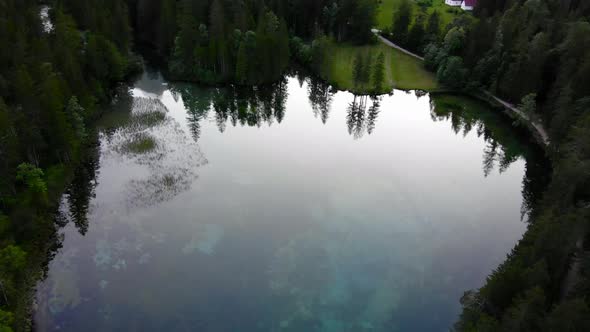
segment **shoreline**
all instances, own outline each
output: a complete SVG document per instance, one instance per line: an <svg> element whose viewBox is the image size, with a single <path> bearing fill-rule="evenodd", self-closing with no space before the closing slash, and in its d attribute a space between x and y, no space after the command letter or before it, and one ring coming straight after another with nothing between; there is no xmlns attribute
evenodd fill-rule
<svg viewBox="0 0 590 332"><path fill-rule="evenodd" d="M50 239L58 236L59 227L55 222L55 217L59 208L59 203L67 189L72 182L76 168L80 166L85 158L81 158L76 164L68 165L67 169L68 173L65 181L61 190L61 194L57 195L56 200L53 205L55 213L50 214L52 220L51 227L51 234L46 240L46 246L40 251L46 254L47 260L43 258L34 262L27 279L24 283L26 287L23 291L24 296L19 302L20 309L15 312L15 320L17 322L17 327L15 331L35 331L35 326L34 317L36 302L36 289L39 282L43 277L45 265L50 263L52 252L56 242ZM290 65L283 75L287 74L290 70L304 70L306 74L311 75L331 86L335 90L360 95L378 96L383 95L391 95L395 90L402 91L423 91L430 94L443 94L458 95L465 98L471 98L479 100L487 104L492 108L500 108L499 104L494 104L489 100L480 95L442 88L438 88L433 90L411 89L393 88L389 92L377 94L365 93L363 94L343 88L323 78L312 70L298 64ZM180 82L211 87L217 87L240 86L239 84L227 83L210 84L202 82L183 80L169 80L172 82ZM84 155L90 153L95 146L90 142L84 149ZM274 84L279 80L272 82L259 85L245 86L254 88L268 84ZM124 82L125 86L130 86L133 78ZM513 114L505 110L505 114L514 120ZM165 76L165 70L159 69Z"/></svg>

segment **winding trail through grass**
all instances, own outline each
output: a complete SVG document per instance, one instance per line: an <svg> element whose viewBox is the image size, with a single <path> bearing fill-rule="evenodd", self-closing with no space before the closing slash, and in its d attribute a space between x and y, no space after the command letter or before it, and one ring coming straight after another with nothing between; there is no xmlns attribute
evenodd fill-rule
<svg viewBox="0 0 590 332"><path fill-rule="evenodd" d="M405 49L398 45L390 41L379 34L380 30L374 29L371 31L385 44L402 52L415 58L419 60L424 61L424 58L406 49Z"/></svg>

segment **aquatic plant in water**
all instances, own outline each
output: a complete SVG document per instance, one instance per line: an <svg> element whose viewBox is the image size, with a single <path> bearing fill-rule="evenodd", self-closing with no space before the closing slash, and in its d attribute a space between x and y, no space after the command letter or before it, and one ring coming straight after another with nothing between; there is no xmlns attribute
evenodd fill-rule
<svg viewBox="0 0 590 332"><path fill-rule="evenodd" d="M134 135L122 144L119 150L123 153L132 154L143 154L155 150L157 146L157 143L155 138L149 134L144 132L141 132Z"/></svg>

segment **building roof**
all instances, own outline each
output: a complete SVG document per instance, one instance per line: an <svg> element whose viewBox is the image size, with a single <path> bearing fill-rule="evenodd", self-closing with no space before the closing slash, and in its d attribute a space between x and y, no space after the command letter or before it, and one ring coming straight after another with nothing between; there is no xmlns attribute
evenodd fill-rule
<svg viewBox="0 0 590 332"><path fill-rule="evenodd" d="M464 0L464 5L467 6L475 7L475 6L477 2L477 0Z"/></svg>

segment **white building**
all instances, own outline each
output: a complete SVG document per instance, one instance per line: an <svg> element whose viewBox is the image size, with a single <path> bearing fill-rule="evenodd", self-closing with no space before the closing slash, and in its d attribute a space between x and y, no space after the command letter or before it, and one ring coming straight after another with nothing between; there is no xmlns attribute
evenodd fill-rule
<svg viewBox="0 0 590 332"><path fill-rule="evenodd" d="M461 6L463 2L463 0L445 0L445 4L451 6Z"/></svg>
<svg viewBox="0 0 590 332"><path fill-rule="evenodd" d="M445 4L451 6L457 7L461 7L464 10L470 11L471 10L475 7L477 0L445 0Z"/></svg>

